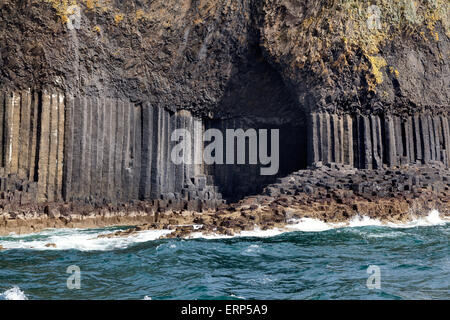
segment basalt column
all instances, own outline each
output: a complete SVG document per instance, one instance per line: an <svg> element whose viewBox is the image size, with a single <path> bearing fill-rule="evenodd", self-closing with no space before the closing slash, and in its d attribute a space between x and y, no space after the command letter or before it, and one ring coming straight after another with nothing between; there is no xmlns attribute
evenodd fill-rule
<svg viewBox="0 0 450 320"><path fill-rule="evenodd" d="M372 145L368 143L368 136L364 140L366 128L370 129L370 123L368 119L362 118L356 119L350 116L346 115L319 113L313 113L309 115L308 128L308 137L307 142L308 164L311 165L318 162L327 163L339 163L353 166L355 162L359 164L369 162L369 159L359 158L360 153L355 151L355 145L357 146L356 149L362 148L365 141L369 148ZM356 145L353 132L357 130L360 130L356 136L362 136L363 140L356 140ZM356 159L355 154L358 156Z"/></svg>
<svg viewBox="0 0 450 320"><path fill-rule="evenodd" d="M67 101L66 110L66 134L64 142L64 175L63 188L65 200L70 201L78 200L88 202L110 202L127 201L139 198L138 190L141 161L140 151L141 147L141 108L123 100L104 98L69 97Z"/></svg>
<svg viewBox="0 0 450 320"><path fill-rule="evenodd" d="M64 143L65 117L65 95L62 93L45 91L41 92L36 92L29 89L15 92L1 92L0 97L0 162L1 166L0 170L1 192L5 192L12 203L19 203L23 204L34 202L57 201L62 199Z"/></svg>
<svg viewBox="0 0 450 320"><path fill-rule="evenodd" d="M126 202L133 200L155 200L168 201L181 208L186 206L199 211L201 202L207 207L212 206L212 200L222 201L216 189L208 183L202 163L204 123L186 111L180 111L175 114L157 106L137 105L124 100L100 97L77 96L44 90L40 92L26 90L18 92L0 92L0 190L3 198L19 204L38 202L79 201L92 204ZM183 129L188 132L189 141L185 139L186 162L174 164L171 153L178 141L171 139L174 129Z"/></svg>
<svg viewBox="0 0 450 320"><path fill-rule="evenodd" d="M361 169L376 169L386 166L391 167L412 164L425 164L437 162L448 166L450 149L449 138L449 124L447 115L435 115L425 114L401 117L389 114L381 115L342 115L318 113L312 113L309 118L308 137L308 164L311 165L318 162L345 164Z"/></svg>
<svg viewBox="0 0 450 320"><path fill-rule="evenodd" d="M177 208L183 201L191 210L200 210L200 202L208 207L221 198L213 186L208 185L202 164L203 142L203 126L201 120L193 117L189 112L184 110L174 113L168 111L162 108L146 105L141 107L142 115L142 126L140 130L142 134L141 157L141 171L139 185L139 199L146 200L157 200L159 206L171 204Z"/></svg>

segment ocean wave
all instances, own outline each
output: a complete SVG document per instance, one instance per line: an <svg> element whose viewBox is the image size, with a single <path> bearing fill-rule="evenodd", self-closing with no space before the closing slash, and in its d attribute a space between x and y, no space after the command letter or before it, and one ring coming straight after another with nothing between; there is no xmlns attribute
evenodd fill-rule
<svg viewBox="0 0 450 320"><path fill-rule="evenodd" d="M45 250L65 250L94 251L105 251L119 249L124 249L134 244L155 240L172 232L172 230L155 230L143 231L127 237L97 238L99 235L103 235L112 233L116 230L111 230L97 229L93 230L69 229L54 229L27 235L14 235L6 237L0 237L0 245L5 249L22 249Z"/></svg>
<svg viewBox="0 0 450 320"><path fill-rule="evenodd" d="M433 210L426 216L420 217L409 222L403 223L390 223L386 224L390 227L395 228L403 228L424 227L429 226L444 225L450 221L449 219L445 219L441 217L439 212L437 210Z"/></svg>
<svg viewBox="0 0 450 320"><path fill-rule="evenodd" d="M332 229L349 227L352 228L356 227L379 226L386 226L392 228L409 228L425 226L443 225L449 222L449 220L442 218L437 210L432 210L428 215L419 217L403 223L383 222L379 219L375 219L365 216L355 216L349 222L335 223L328 223L318 220L305 218L297 220L293 225L288 225L288 227L296 230L297 231L324 231Z"/></svg>
<svg viewBox="0 0 450 320"><path fill-rule="evenodd" d="M306 218L295 220L293 220L294 224L288 225L287 228L297 231L314 231L316 232L339 228L349 228L373 226L384 226L392 228L408 228L441 225L447 224L450 220L442 218L437 210L432 210L428 215L413 219L410 221L402 223L384 222L378 219L374 219L366 216L355 216L349 222L333 223L327 223L319 220Z"/></svg>
<svg viewBox="0 0 450 320"><path fill-rule="evenodd" d="M283 234L283 233L300 231L303 232L321 232L334 229L347 228L367 227L371 226L395 228L406 228L423 227L440 225L444 225L450 221L441 217L439 212L437 210L433 210L428 215L420 217L404 223L383 222L379 219L375 219L365 216L359 216L353 217L349 222L332 223L328 223L321 220L309 218L291 219L288 224L283 228L277 228L266 230L262 230L257 227L251 231L243 231L232 236L217 234L209 234L205 235L200 232L193 233L190 238L219 239L223 239L237 237L257 237L261 238L272 237Z"/></svg>
<svg viewBox="0 0 450 320"><path fill-rule="evenodd" d="M261 254L262 250L260 246L255 244L252 244L242 251L241 254L245 256L256 256L260 254Z"/></svg>
<svg viewBox="0 0 450 320"><path fill-rule="evenodd" d="M15 286L12 288L7 290L2 293L0 293L0 300L28 300L28 299L24 292L20 290L20 288L16 286Z"/></svg>
<svg viewBox="0 0 450 320"><path fill-rule="evenodd" d="M142 231L126 237L98 238L99 235L109 234L114 232L118 229L111 228L107 229L50 229L39 233L26 235L11 235L7 237L0 237L0 245L5 249L62 250L99 251L106 251L120 249L124 249L135 244L156 240L172 232L172 230L154 230ZM204 234L198 231L191 234L190 239L223 239L239 237L255 237L262 238L278 236L284 233L297 231L308 232L321 232L333 229L362 227L373 226L384 226L392 228L407 228L443 225L450 221L441 217L438 211L434 210L427 215L405 223L397 223L385 222L367 217L355 217L348 222L336 223L331 223L309 218L304 218L293 220L283 228L278 228L263 230L258 227L250 231L243 231L232 236L219 234ZM177 248L174 244L170 248Z"/></svg>

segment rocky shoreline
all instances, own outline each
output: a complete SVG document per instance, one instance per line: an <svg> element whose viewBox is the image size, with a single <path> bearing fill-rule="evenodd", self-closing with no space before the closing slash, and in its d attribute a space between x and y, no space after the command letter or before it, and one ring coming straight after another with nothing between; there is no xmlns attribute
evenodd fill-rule
<svg viewBox="0 0 450 320"><path fill-rule="evenodd" d="M329 222L345 222L358 215L372 217L384 221L406 221L436 208L443 216L449 216L450 146L449 43L448 0L413 2L407 6L402 2L332 1L253 0L235 1L98 1L2 0L0 4L0 206L0 235L33 233L49 228L93 228L119 225L132 227L117 236L148 229L172 229L171 237L188 237L199 224L203 233L237 234L243 230L280 228L297 218L307 217ZM202 140L208 129L225 130L279 130L279 152L267 149L279 158L278 176L264 176L258 171L265 163L222 163L205 164L195 161L174 162L172 133L180 129L190 133L193 142L187 152L192 160L201 159L209 144ZM371 24L375 7L382 15L383 28Z"/></svg>
<svg viewBox="0 0 450 320"><path fill-rule="evenodd" d="M310 218L332 223L345 223L358 216L365 216L385 222L404 223L428 214L432 210L438 210L444 219L450 218L450 172L441 165L400 167L393 169L367 170L359 170L343 165L317 163L313 168L298 171L266 187L261 195L249 196L236 203L219 205L216 209L199 204L198 210L193 210L188 200L183 204L160 200L149 202L136 202L129 204L97 206L73 203L54 203L38 206L18 207L14 208L2 205L3 209L0 215L0 237L11 233L22 234L34 233L50 228L98 228L112 226L130 226L126 229L102 237L128 236L146 230L157 230L168 229L174 231L164 237L171 238L184 238L199 232L205 235L218 234L231 236L244 231L277 229L282 229L301 218Z"/></svg>

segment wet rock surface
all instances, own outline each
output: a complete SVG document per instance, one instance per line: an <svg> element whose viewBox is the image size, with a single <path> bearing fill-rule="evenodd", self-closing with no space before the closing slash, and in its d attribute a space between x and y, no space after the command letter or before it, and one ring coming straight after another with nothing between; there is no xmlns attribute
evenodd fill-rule
<svg viewBox="0 0 450 320"><path fill-rule="evenodd" d="M276 228L282 229L301 218L310 218L332 223L347 222L358 216L365 216L385 222L406 222L418 217L426 215L432 210L437 210L445 217L450 217L450 173L440 165L421 167L400 167L393 169L367 170L357 170L344 165L330 164L326 166L317 163L315 169L303 170L294 173L265 188L263 195L247 197L237 203L220 205L217 209L206 208L198 211L190 210L186 202L182 209L171 207L170 203L154 202L137 202L133 204L113 205L96 208L88 205L62 204L52 204L38 207L18 208L14 210L4 210L0 217L0 234L36 232L46 228L63 228L67 227L88 228L111 226L115 225L134 226L102 237L129 236L145 230L173 230L166 238L181 238L190 237L193 233L232 235L257 229L266 230Z"/></svg>

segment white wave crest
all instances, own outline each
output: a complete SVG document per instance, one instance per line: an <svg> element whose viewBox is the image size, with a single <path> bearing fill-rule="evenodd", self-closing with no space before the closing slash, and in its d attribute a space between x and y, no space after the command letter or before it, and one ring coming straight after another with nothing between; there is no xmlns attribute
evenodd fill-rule
<svg viewBox="0 0 450 320"><path fill-rule="evenodd" d="M50 229L39 233L27 235L11 235L7 237L0 237L0 245L5 249L63 250L98 251L105 251L119 249L124 249L134 244L156 240L163 236L170 234L173 230L154 230L142 231L126 237L98 238L99 235L109 234L114 232L118 229L90 229L85 230L77 229ZM441 217L438 211L434 210L427 215L405 223L393 223L389 222L385 223L377 219L373 219L368 217L355 217L348 222L336 223L329 223L315 219L305 218L295 220L291 220L289 224L282 228L276 228L264 230L257 227L253 230L249 231L243 231L233 236L217 234L204 234L199 230L193 233L189 238L220 239L239 237L273 237L288 232L298 231L307 232L320 232L332 229L342 228L370 226L384 226L392 228L408 228L439 225L443 225L449 222L449 220ZM177 248L174 244L170 248Z"/></svg>
<svg viewBox="0 0 450 320"><path fill-rule="evenodd" d="M339 226L341 224L337 224L327 223L323 221L317 219L307 218L300 218L302 219L297 219L289 221L293 224L291 224L287 225L286 228L291 231L317 232L329 230Z"/></svg>
<svg viewBox="0 0 450 320"><path fill-rule="evenodd" d="M388 226L394 228L403 228L424 227L429 226L444 225L450 221L448 218L443 218L437 210L432 210L427 216L423 216L406 223L388 223Z"/></svg>
<svg viewBox="0 0 450 320"><path fill-rule="evenodd" d="M7 290L2 293L0 293L0 301L1 299L6 300L28 300L28 299L23 291L21 291L19 287L15 286L12 288Z"/></svg>
<svg viewBox="0 0 450 320"><path fill-rule="evenodd" d="M83 251L103 251L119 249L123 249L135 244L155 240L172 232L172 230L154 230L144 231L125 237L98 238L99 235L110 234L116 230L109 230L107 231L99 229L93 230L69 229L53 229L44 231L39 233L27 235L16 235L3 238L0 238L0 244L5 249L23 249L46 250L69 250L71 249Z"/></svg>
<svg viewBox="0 0 450 320"><path fill-rule="evenodd" d="M355 216L349 222L333 223L328 223L315 219L304 218L292 221L295 223L286 227L296 231L324 231L332 229L348 227L352 228L354 227L377 226L385 226L393 228L410 228L420 226L428 226L443 225L449 222L450 220L442 218L437 210L433 210L428 215L419 217L407 222L403 223L384 222L378 219L374 219L366 216Z"/></svg>
<svg viewBox="0 0 450 320"><path fill-rule="evenodd" d="M443 225L449 222L450 220L442 218L437 210L433 210L428 215L417 218L405 223L397 223L385 222L365 216L359 216L353 217L349 222L329 223L316 219L308 218L294 219L290 220L288 225L283 228L277 228L266 230L262 230L257 227L251 231L243 231L233 236L230 236L218 234L208 234L204 235L200 232L195 233L189 238L220 239L238 237L273 237L288 232L300 231L305 232L320 232L333 229L346 228L366 227L369 226L384 226L392 228L408 228L430 226Z"/></svg>

